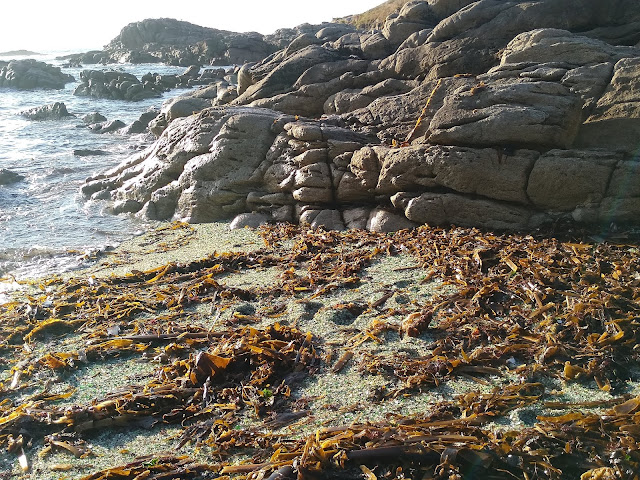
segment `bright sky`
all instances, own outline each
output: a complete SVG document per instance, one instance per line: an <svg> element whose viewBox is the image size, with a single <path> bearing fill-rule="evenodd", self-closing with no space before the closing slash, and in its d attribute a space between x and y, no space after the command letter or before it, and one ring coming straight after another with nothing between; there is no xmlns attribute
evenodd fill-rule
<svg viewBox="0 0 640 480"><path fill-rule="evenodd" d="M384 0L205 0L198 1L182 0L158 0L151 2L131 0L108 0L104 2L95 2L84 0L55 1L47 0L20 0L3 3L0 7L1 26L0 31L0 52L18 49L44 51L74 49L79 50L101 48L117 35L126 24L148 18L174 18L209 27L233 31L256 31L267 34L284 27L293 27L302 23L319 23L350 14L361 13L384 2Z"/></svg>

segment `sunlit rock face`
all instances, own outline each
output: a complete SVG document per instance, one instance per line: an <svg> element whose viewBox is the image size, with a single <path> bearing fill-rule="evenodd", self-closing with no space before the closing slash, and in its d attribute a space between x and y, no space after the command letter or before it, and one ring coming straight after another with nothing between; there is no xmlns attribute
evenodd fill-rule
<svg viewBox="0 0 640 480"><path fill-rule="evenodd" d="M239 225L275 221L293 221L326 228L364 228L385 232L421 224L474 226L502 230L527 230L564 219L607 227L613 223L640 225L640 162L635 155L640 144L640 35L633 26L640 22L640 3L628 0L607 4L596 0L480 2L412 1L378 32L328 30L315 36L306 32L263 61L243 66L237 99L211 98L213 107L185 117L163 119L160 138L148 150L129 159L119 167L87 182L84 195L112 199L114 212L132 212L152 218L201 222L253 213L238 220Z"/></svg>

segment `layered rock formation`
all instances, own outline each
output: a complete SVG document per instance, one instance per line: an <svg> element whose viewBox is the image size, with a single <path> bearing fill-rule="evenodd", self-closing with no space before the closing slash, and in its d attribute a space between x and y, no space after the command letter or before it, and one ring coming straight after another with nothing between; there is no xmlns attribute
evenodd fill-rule
<svg viewBox="0 0 640 480"><path fill-rule="evenodd" d="M60 68L38 61L31 59L24 60L0 61L0 87L6 87L24 90L39 89L63 89L67 83L74 81L74 77L70 75L63 73Z"/></svg>
<svg viewBox="0 0 640 480"><path fill-rule="evenodd" d="M640 162L635 153L640 146L640 33L640 3L630 0L603 3L597 0L475 1L428 0L408 2L398 14L390 16L380 32L331 31L300 35L278 53L240 70L238 96L225 108L217 98L195 115L167 118L155 131L160 137L154 145L113 170L87 182L84 194L114 201L114 212L134 212L152 218L201 222L230 217L240 212L255 212L262 219L297 221L330 228L362 227L377 230L404 228L417 224L478 226L495 229L528 229L563 219L608 226L612 223L640 224Z"/></svg>

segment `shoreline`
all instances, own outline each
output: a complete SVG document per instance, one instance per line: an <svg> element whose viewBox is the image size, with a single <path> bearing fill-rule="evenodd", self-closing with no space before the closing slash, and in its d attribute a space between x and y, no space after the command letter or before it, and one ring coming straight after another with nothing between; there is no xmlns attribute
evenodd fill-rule
<svg viewBox="0 0 640 480"><path fill-rule="evenodd" d="M43 394L40 384L53 399L40 405L55 418L71 406L82 409L129 392L153 383L159 372L177 362L171 348L205 350L214 346L199 340L181 342L179 334L172 342L125 344L123 339L150 332L217 332L247 340L243 335L278 328L311 333L318 363L311 362L306 377L291 384L289 396L282 397L277 383L260 387L272 395L257 402L265 412L257 415L246 401L234 409L232 424L240 436L249 432L269 445L271 433L296 442L330 429L397 428L406 420L422 422L466 398L481 402L502 398L503 392L518 400L493 419L484 420L483 428L495 435L512 430L525 432L539 422L535 416L561 416L568 411L602 415L608 408L640 394L637 378L612 394L599 389L594 381L564 381L552 373L558 368L551 363L548 373L536 373L516 354L507 354L500 369L472 360L486 348L480 345L458 357L441 354L451 370L435 373L436 384L421 374L416 360L432 358L440 334L435 324L425 325L420 320L428 305L467 295L455 275L440 277L419 253L421 235L441 250L465 238L472 242L489 240L502 252L514 240L536 249L546 241L486 233L465 229L419 229L391 234L373 234L365 231L327 232L291 226L270 227L265 230L228 230L226 222L213 224L168 224L125 242L86 269L35 282L30 303L45 315L68 304L70 299L97 304L110 311L77 306L87 313L58 316L64 322L81 322L38 331L32 324L23 334L30 338L28 350L19 351L15 361L35 365L34 372L20 377L16 387L5 392L17 406ZM176 452L189 428L162 421L148 430L137 425L134 415L125 429L117 422L118 414L108 414L113 420L102 428L67 437L57 432L54 437L88 454L75 459L67 449L55 448L42 458L38 453L48 448L36 434L34 446L26 451L31 470L28 479L44 479L63 468L69 478L84 478L90 472L127 464L146 454L167 459L174 455L188 455L196 465L235 470L239 461L250 459L242 448L224 453L222 462L212 462L213 446L186 444ZM117 309L138 304L145 305L139 313L118 317ZM14 455L2 453L0 459L18 473ZM455 248L434 257L452 265ZM10 361L4 368L5 379L15 371ZM167 296L164 307L154 302L156 296ZM5 305L0 307L8 322L13 317ZM520 392L523 377L531 387ZM484 321L469 319L470 324L484 325ZM556 402L561 406L545 407L545 402ZM203 281L213 290L201 290ZM173 305L169 297L184 303ZM591 406L578 407L589 400Z"/></svg>

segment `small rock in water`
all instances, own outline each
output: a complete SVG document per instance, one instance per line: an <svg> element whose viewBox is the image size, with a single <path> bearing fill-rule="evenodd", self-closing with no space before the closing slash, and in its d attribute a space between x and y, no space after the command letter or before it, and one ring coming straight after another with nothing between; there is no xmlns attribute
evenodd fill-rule
<svg viewBox="0 0 640 480"><path fill-rule="evenodd" d="M126 126L126 124L120 120L114 120L103 123L93 124L88 127L94 132L102 134L114 132Z"/></svg>
<svg viewBox="0 0 640 480"><path fill-rule="evenodd" d="M39 107L37 107L21 112L21 115L31 120L55 120L75 116L68 112L65 104L61 102L55 102L55 103Z"/></svg>
<svg viewBox="0 0 640 480"><path fill-rule="evenodd" d="M82 117L82 120L87 124L93 124L97 123L104 122L108 119L107 118L98 112L93 112Z"/></svg>
<svg viewBox="0 0 640 480"><path fill-rule="evenodd" d="M11 184L16 183L24 179L24 176L10 170L2 168L0 171L0 185L7 185Z"/></svg>
<svg viewBox="0 0 640 480"><path fill-rule="evenodd" d="M108 153L109 152L103 150L81 149L74 149L73 151L73 155L76 156L82 157L89 156L94 156L107 155Z"/></svg>

